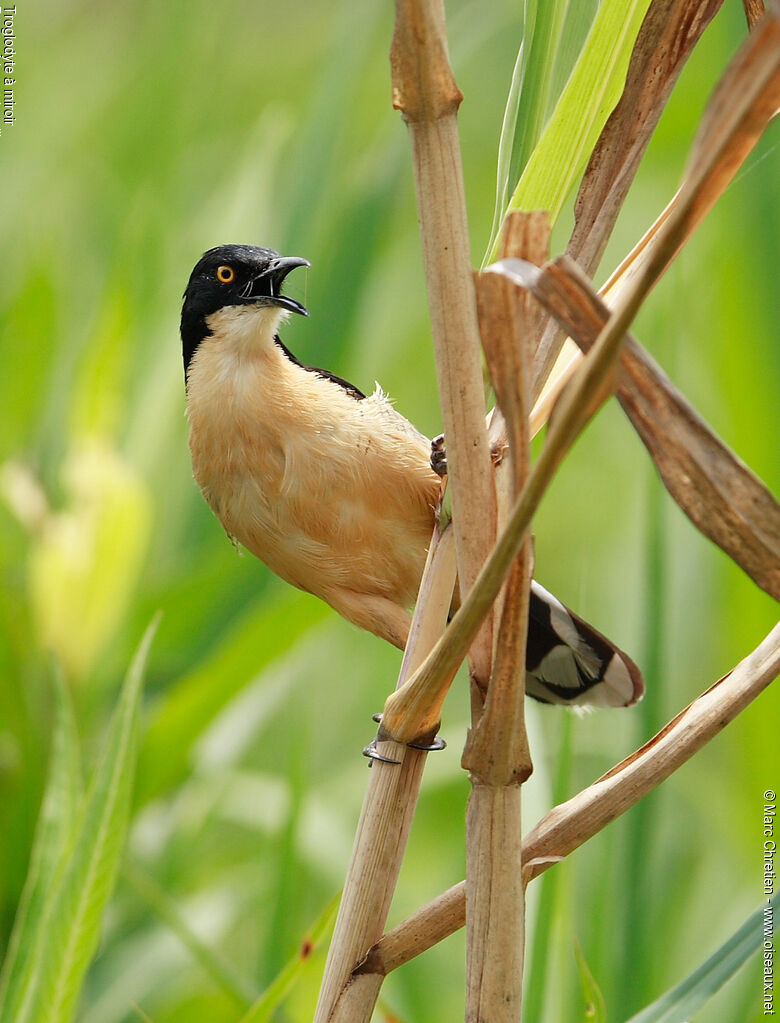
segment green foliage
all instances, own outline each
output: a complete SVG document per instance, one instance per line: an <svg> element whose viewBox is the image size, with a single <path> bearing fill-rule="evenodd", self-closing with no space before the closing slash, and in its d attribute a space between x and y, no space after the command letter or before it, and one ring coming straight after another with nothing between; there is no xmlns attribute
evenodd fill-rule
<svg viewBox="0 0 780 1023"><path fill-rule="evenodd" d="M78 758L49 685L50 648L60 653L85 754L110 747L106 726L136 635L158 607L164 612L150 662L128 839L131 861L153 887L119 881L79 1001L80 1023L236 1022L243 1011L209 954L228 964L243 995L268 989L343 880L366 778L361 753L397 672L400 656L234 552L191 481L177 331L181 291L200 252L221 241L255 241L313 261L300 293L313 315L284 327L284 341L306 362L329 367L366 390L378 379L407 416L431 436L440 430L406 128L391 108L388 66L392 5L202 3L42 3L25 6L25 61L16 124L0 135L0 226L6 258L0 284L0 838L0 953L16 978L43 908L57 848L73 825ZM671 506L621 411L610 405L597 417L563 467L535 522L536 567L541 581L638 658L654 697L642 710L571 719L571 765L561 797L595 779L752 648L775 620L776 608ZM761 794L778 775L777 695L770 692L654 796L650 813L630 813L548 876L555 885L536 912L537 881L529 888L532 947L538 927L548 969L537 1023L569 1019L583 1000L571 941L576 934L611 1019L625 1019L699 963L704 935L727 934L754 903L759 885L756 850ZM635 333L750 466L777 490L776 410L780 402L776 269L778 149L774 130L649 301ZM571 196L640 15L613 24L622 45L603 45L603 79L594 91L567 86L599 5L538 3L518 109L534 118L513 123L504 140L507 195L538 137L554 150L548 167L537 149L522 184L560 207L557 248L564 244ZM486 251L495 197L497 145L522 29L516 2L447 2L452 63L465 99L459 116L473 253ZM681 78L605 256L603 272L617 263L672 196L704 101L745 30L738 3L719 14ZM468 787L458 764L469 710L466 685L456 685L444 712L448 750L431 758L391 923L463 876L463 813ZM457 935L389 978L382 996L409 1023L462 1016L463 936ZM58 934L83 909L90 922L65 966L66 942L57 953L70 997L92 948L121 833L106 838L92 887L83 880L97 862L83 850L69 874L94 901L56 906ZM525 798L528 827L551 805L564 728L560 714L528 707L535 770ZM747 967L704 1010L725 1023L755 1023L758 987ZM309 1020L317 986L314 966L299 977L277 1017ZM46 799L34 837L48 762L62 792ZM625 967L639 931L643 953L626 985ZM110 793L117 822L129 777ZM660 534L661 562L648 549L654 530ZM642 888L632 904L624 895L634 878Z"/></svg>
<svg viewBox="0 0 780 1023"><path fill-rule="evenodd" d="M579 943L575 943L575 951L581 987L586 1006L583 1018L587 1023L606 1023L606 1009L603 996L588 966Z"/></svg>
<svg viewBox="0 0 780 1023"><path fill-rule="evenodd" d="M0 1020L8 1021L21 1018L21 1006L29 1003L40 980L44 964L45 942L52 906L51 895L73 843L79 805L83 795L77 732L69 695L61 676L56 674L56 717L47 783L31 852L29 870L18 908L0 978Z"/></svg>
<svg viewBox="0 0 780 1023"><path fill-rule="evenodd" d="M490 242L483 264L495 256L497 239L507 209L509 196L539 139L551 106L556 58L561 52L561 41L566 20L571 20L567 0L538 4L532 0L522 8L523 23L518 25L522 39L513 71L498 148L497 194Z"/></svg>
<svg viewBox="0 0 780 1023"><path fill-rule="evenodd" d="M767 936L764 929L767 909L771 918L776 900L770 899L765 906L759 907L731 937L704 963L682 982L643 1011L632 1017L629 1023L683 1023L709 1001L713 996L761 947L766 936L771 941L771 933Z"/></svg>
<svg viewBox="0 0 780 1023"><path fill-rule="evenodd" d="M549 103L555 54L559 47L566 4L543 5L530 37L532 41L525 82L520 85L522 65L516 64L499 153L511 150L512 156L505 176L499 168L499 198L506 194L508 181L520 177L507 205L501 204L501 209L548 210L552 221L557 220L564 202L582 172L606 121L620 97L633 46L650 0L605 0L600 7L578 59L541 139L541 126ZM491 261L497 253L496 222L494 218L494 235L487 260Z"/></svg>
<svg viewBox="0 0 780 1023"><path fill-rule="evenodd" d="M9 1023L70 1023L83 979L96 947L103 911L113 889L129 820L130 794L135 764L138 721L143 674L155 626L146 633L128 673L107 736L104 750L86 793L82 794L75 723L64 684L58 683L58 712L49 779L31 858L31 865L4 969L0 1018Z"/></svg>
<svg viewBox="0 0 780 1023"><path fill-rule="evenodd" d="M302 986L302 976L305 970L318 981L324 964L327 943L333 930L340 897L340 892L325 908L310 932L304 937L300 947L268 988L253 1004L247 1013L241 1018L240 1023L267 1023L295 986Z"/></svg>
<svg viewBox="0 0 780 1023"><path fill-rule="evenodd" d="M254 676L258 674L326 614L325 605L302 597L294 591L287 591L271 603L262 600L233 628L218 643L215 650L191 673L185 676L158 701L146 731L139 764L138 802L142 803L163 793L186 777L193 745L220 712ZM269 713L273 713L273 703L284 697L283 691L268 686ZM214 678L224 679L224 683L216 688L213 683Z"/></svg>

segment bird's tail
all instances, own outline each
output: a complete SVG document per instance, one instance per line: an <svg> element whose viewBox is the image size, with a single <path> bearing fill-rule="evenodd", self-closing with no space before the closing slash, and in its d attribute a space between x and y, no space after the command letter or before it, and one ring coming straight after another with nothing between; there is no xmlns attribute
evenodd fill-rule
<svg viewBox="0 0 780 1023"><path fill-rule="evenodd" d="M616 707L632 705L642 698L645 688L640 671L630 658L589 624L572 612L534 580L531 587L526 664L526 693L540 702L578 706Z"/></svg>

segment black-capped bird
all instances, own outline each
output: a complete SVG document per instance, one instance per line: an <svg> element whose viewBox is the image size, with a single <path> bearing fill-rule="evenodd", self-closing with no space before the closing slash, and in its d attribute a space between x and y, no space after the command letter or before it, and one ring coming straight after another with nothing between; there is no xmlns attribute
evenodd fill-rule
<svg viewBox="0 0 780 1023"><path fill-rule="evenodd" d="M184 294L181 324L191 451L195 480L227 533L286 581L321 598L351 622L403 649L432 533L442 480L431 467L431 442L397 411L379 387L369 397L345 380L325 370L304 365L283 345L277 330L290 313L308 315L307 308L281 291L288 273L309 261L249 245L224 245L208 250L195 266ZM534 581L532 585L527 653L527 693L542 702L602 706L627 706L640 698L645 689L638 669L624 653Z"/></svg>

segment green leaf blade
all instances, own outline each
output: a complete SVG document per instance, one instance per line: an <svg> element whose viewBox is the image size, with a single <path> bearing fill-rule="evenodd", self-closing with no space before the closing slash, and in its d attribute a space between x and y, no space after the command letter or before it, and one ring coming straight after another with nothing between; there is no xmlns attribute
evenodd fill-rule
<svg viewBox="0 0 780 1023"><path fill-rule="evenodd" d="M496 198L490 238L483 262L483 269L495 254L509 196L544 128L553 87L553 70L568 7L568 0L550 0L542 5L530 1L523 5L520 32L522 38L513 70L499 141Z"/></svg>
<svg viewBox="0 0 780 1023"><path fill-rule="evenodd" d="M509 208L522 210L547 209L554 223L566 198L584 166L608 117L621 96L633 46L651 0L605 0L599 10L579 59L541 139L531 155L509 204Z"/></svg>
<svg viewBox="0 0 780 1023"><path fill-rule="evenodd" d="M147 630L127 674L100 761L95 769L71 852L52 900L45 943L39 947L41 982L14 1023L71 1023L82 982L98 941L103 911L113 890L123 850L129 815L131 789L136 759L137 729L145 663L156 626L156 620Z"/></svg>
<svg viewBox="0 0 780 1023"><path fill-rule="evenodd" d="M534 12L533 37L522 87L521 108L522 116L519 121L512 156L511 172L514 181L518 179L543 131L549 106L552 84L553 69L568 6L568 0L555 0L537 5Z"/></svg>
<svg viewBox="0 0 780 1023"><path fill-rule="evenodd" d="M325 907L293 958L287 963L274 980L240 1020L239 1023L269 1023L276 1009L280 1006L311 961L315 952L324 950L325 939L332 933L342 893L338 893Z"/></svg>
<svg viewBox="0 0 780 1023"><path fill-rule="evenodd" d="M30 857L30 864L0 978L0 1023L12 1023L38 984L40 959L38 952L46 935L46 926L51 906L51 896L76 830L79 808L83 795L79 746L75 718L70 696L61 674L58 670L55 676L55 721L47 780Z"/></svg>
<svg viewBox="0 0 780 1023"><path fill-rule="evenodd" d="M523 40L519 48L513 71L504 114L498 149L496 195L490 238L482 265L482 270L491 260L491 254L497 252L498 240L506 208L512 172L515 145L518 134L518 114L526 61L525 60L526 46Z"/></svg>
<svg viewBox="0 0 780 1023"><path fill-rule="evenodd" d="M575 941L575 951L582 992L586 1003L585 1020L589 1023L606 1023L606 1009L604 999L601 991L585 958L579 943Z"/></svg>
<svg viewBox="0 0 780 1023"><path fill-rule="evenodd" d="M736 932L708 959L680 984L630 1019L627 1023L680 1023L688 1019L704 1005L759 949L766 936L766 921L770 920L769 929L774 932L773 924L775 898L758 908Z"/></svg>

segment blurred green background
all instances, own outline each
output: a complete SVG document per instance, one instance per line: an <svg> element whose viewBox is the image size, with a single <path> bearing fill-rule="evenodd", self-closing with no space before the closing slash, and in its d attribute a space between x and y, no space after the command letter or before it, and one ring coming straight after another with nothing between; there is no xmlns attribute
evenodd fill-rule
<svg viewBox="0 0 780 1023"><path fill-rule="evenodd" d="M150 661L141 756L128 858L166 890L193 929L260 990L275 976L343 879L367 775L360 753L397 672L400 655L234 551L191 480L178 333L180 295L201 251L225 241L262 244L311 259L312 269L291 286L312 314L287 326L283 339L302 360L327 367L369 390L378 379L403 413L432 435L440 426L406 129L391 108L388 59L392 14L390 4L140 2L108 3L41 0L17 8L17 122L0 136L0 226L4 258L0 289L0 572L0 952L5 944L23 881L48 753L52 702L50 649L57 650L74 694L85 757L94 757L129 656L156 608L164 612ZM570 795L625 755L757 644L775 621L776 605L693 528L660 487L643 447L613 402L588 429L560 472L535 521L537 574L544 584L632 653L645 671L649 695L639 709L577 717L532 705L528 711L535 767L525 803L529 828L550 805L563 749L570 743L571 767L557 783ZM687 974L743 921L760 901L763 790L779 785L778 694L770 692L655 794L531 888L530 936L544 1021L583 1018L573 942L578 941L614 1021L623 1019ZM777 411L780 406L778 132L771 129L641 314L635 332L723 437L774 490L778 490ZM237 1020L240 1010L195 961L127 879L120 880L77 1017L83 1022ZM498 135L521 32L521 3L448 2L452 64L464 96L460 124L474 263L479 264L491 230ZM740 3L730 1L707 32L681 78L629 198L599 274L603 279L671 198L707 95L746 31ZM463 819L469 784L458 766L469 711L462 681L450 696L442 729L450 747L431 759L391 922L464 876ZM460 933L387 980L384 1006L409 1023L462 1017L464 937ZM756 958L699 1018L743 1023L759 1018L761 989ZM314 968L281 1018L305 1020L318 980ZM554 233L557 251L565 245L570 209ZM537 926L540 885L545 884L544 931ZM572 7L585 25L595 2Z"/></svg>

